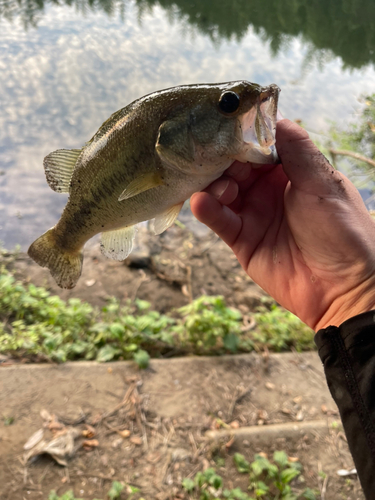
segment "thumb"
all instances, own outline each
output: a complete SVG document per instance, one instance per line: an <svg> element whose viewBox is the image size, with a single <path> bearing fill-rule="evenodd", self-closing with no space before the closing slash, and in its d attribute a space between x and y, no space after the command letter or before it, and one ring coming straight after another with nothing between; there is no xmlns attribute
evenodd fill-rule
<svg viewBox="0 0 375 500"><path fill-rule="evenodd" d="M341 194L345 191L344 185L346 178L336 170L332 166L311 140L307 132L295 123L285 119L277 122L276 139L276 144L277 150L282 162L283 168L293 187L308 194L322 196Z"/></svg>

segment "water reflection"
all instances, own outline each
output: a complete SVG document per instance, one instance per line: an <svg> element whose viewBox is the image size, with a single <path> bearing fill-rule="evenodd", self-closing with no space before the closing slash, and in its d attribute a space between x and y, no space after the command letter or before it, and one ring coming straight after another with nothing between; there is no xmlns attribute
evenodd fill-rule
<svg viewBox="0 0 375 500"><path fill-rule="evenodd" d="M249 25L268 42L275 55L293 38L302 35L305 41L311 44L309 55L315 54L322 63L328 55L324 51L331 51L335 55L341 57L345 65L356 68L375 62L375 2L371 0L315 0L307 2L303 0L219 0L136 0L139 18L153 6L160 6L167 11L170 20L176 19L188 23L215 41L235 37L238 41L246 34ZM104 11L109 17L119 12L122 18L126 15L127 0L4 0L0 5L0 17L9 20L20 19L24 28L36 27L49 5L67 5L84 15L91 11Z"/></svg>
<svg viewBox="0 0 375 500"><path fill-rule="evenodd" d="M263 85L277 83L282 89L280 104L284 115L290 118L302 118L311 129L318 130L324 126L328 118L341 121L349 118L358 107L357 96L374 90L375 72L370 65L361 70L344 70L341 59L333 56L331 51L319 51L324 63L321 69L313 43L306 44L307 35L293 36L299 30L281 26L287 17L289 1L282 7L275 2L275 11L267 18L264 5L271 5L270 1L254 7L253 18L243 0L230 3L225 0L213 4L203 0L193 8L194 3L153 3L149 0L85 1L60 3L40 0L0 0L0 175L0 217L0 238L8 248L19 242L25 249L32 240L58 220L65 198L51 191L45 180L42 163L45 155L58 148L80 148L111 113L146 93L179 84L247 79ZM274 32L264 28L273 19ZM319 24L314 17L310 23ZM309 72L303 71L307 63ZM275 45L279 51L275 57Z"/></svg>

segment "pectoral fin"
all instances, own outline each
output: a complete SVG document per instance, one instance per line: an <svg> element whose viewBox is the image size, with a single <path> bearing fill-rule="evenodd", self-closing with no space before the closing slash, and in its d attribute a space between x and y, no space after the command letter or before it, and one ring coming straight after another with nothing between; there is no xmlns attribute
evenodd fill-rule
<svg viewBox="0 0 375 500"><path fill-rule="evenodd" d="M49 185L54 191L61 193L69 193L70 182L77 160L81 153L82 149L76 149L68 150L62 149L53 152L46 156L43 163L46 177Z"/></svg>
<svg viewBox="0 0 375 500"><path fill-rule="evenodd" d="M119 197L117 201L122 201L128 199L137 195L143 192L163 184L163 181L160 172L150 172L142 175L133 180L124 190Z"/></svg>
<svg viewBox="0 0 375 500"><path fill-rule="evenodd" d="M109 258L120 261L124 260L131 253L133 246L133 242L135 235L136 230L136 226L132 225L127 227L112 231L103 232L101 238L101 250L102 254Z"/></svg>
<svg viewBox="0 0 375 500"><path fill-rule="evenodd" d="M176 219L182 207L184 202L183 202L170 207L165 211L157 215L151 222L151 230L157 235L162 233L172 225Z"/></svg>

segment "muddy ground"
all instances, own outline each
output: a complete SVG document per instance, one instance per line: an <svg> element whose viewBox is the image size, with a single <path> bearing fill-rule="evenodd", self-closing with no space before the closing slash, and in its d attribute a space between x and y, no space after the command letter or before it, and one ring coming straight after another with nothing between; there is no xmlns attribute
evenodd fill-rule
<svg viewBox="0 0 375 500"><path fill-rule="evenodd" d="M56 489L58 494L73 488L76 496L85 499L104 498L113 480L123 481L140 489L139 498L163 500L190 498L181 490L181 481L210 466L215 467L229 488L240 486L246 491L249 479L235 471L232 455L239 450L251 461L256 452L266 453L271 457L274 450L285 450L289 456L298 458L304 466L304 482L296 485L299 490L307 486L325 492L317 497L328 500L347 499L363 499L356 476L341 477L336 474L339 469L351 470L353 465L339 421L335 406L326 387L322 369L316 353L295 354L291 353L267 358L257 355L242 355L217 358L189 358L152 361L149 368L142 372L131 362L100 364L86 362L68 363L60 366L42 365L14 365L0 369L0 407L3 415L15 419L11 425L0 424L0 496L1 500L47 499L50 489ZM46 411L69 429L78 429L73 455L63 467L46 455L25 463L23 446L33 433L41 428ZM91 424L97 447L83 446L82 431L89 429ZM213 431L227 431L225 436L209 439L206 434ZM275 434L263 434L279 424L288 424ZM245 434L233 438L232 433L245 429ZM247 436L246 431L249 426L258 431ZM310 421L312 428L305 427Z"/></svg>
<svg viewBox="0 0 375 500"><path fill-rule="evenodd" d="M263 293L259 287L246 275L229 249L215 234L206 230L196 221L190 221L189 226L194 232L187 228L181 228L175 225L160 236L152 236L144 226L138 229L135 249L125 263L110 260L101 255L98 240L91 241L85 250L82 276L73 290L61 290L51 277L48 270L41 268L24 254L20 254L15 263L17 275L20 279L44 286L54 294L58 294L63 298L78 297L95 305L103 306L110 295L122 300L138 298L150 301L153 308L161 312L167 312L175 307L179 307L204 294L213 295L224 295L229 305L241 306L243 311L252 309L259 304L259 300Z"/></svg>
<svg viewBox="0 0 375 500"><path fill-rule="evenodd" d="M353 464L335 405L327 389L320 361L316 353L272 355L265 353L213 358L192 357L180 359L153 360L147 370L141 372L131 361L103 364L81 362L58 365L24 365L5 358L0 359L0 500L46 499L53 488L60 494L72 488L77 497L87 499L104 498L114 479L140 488L140 493L132 497L159 500L191 498L181 489L181 480L209 467L215 467L229 489L240 485L245 492L249 480L235 471L232 455L239 450L251 461L256 451L272 456L273 451L282 449L303 463L303 481L295 486L300 490L307 486L318 491L317 497L326 500L364 500L356 475L342 477L337 474L338 469L352 470ZM122 300L138 298L149 300L154 308L164 313L203 294L220 294L244 313L253 311L264 294L244 273L226 246L211 232L201 238L189 230L175 226L160 237L153 237L143 230L139 232L137 249L126 263L112 262L102 257L95 242L86 251L83 274L75 290L59 290L46 270L38 267L22 253L11 264L21 280L45 286L63 298L78 297L99 306L103 306L110 295ZM72 455L64 465L59 465L48 454L25 462L23 444L44 424L45 439L52 438L52 432L76 433ZM83 431L88 431L96 446L84 445ZM129 491L124 490L121 499L130 498Z"/></svg>

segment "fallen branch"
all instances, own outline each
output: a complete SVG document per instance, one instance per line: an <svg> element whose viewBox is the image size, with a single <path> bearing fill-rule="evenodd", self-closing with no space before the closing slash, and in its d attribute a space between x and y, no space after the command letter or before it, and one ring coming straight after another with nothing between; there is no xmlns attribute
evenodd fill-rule
<svg viewBox="0 0 375 500"><path fill-rule="evenodd" d="M375 167L375 160L373 160L358 153L353 152L348 150L339 150L331 148L329 150L332 155L345 156L351 157L357 160L362 161L374 167Z"/></svg>

